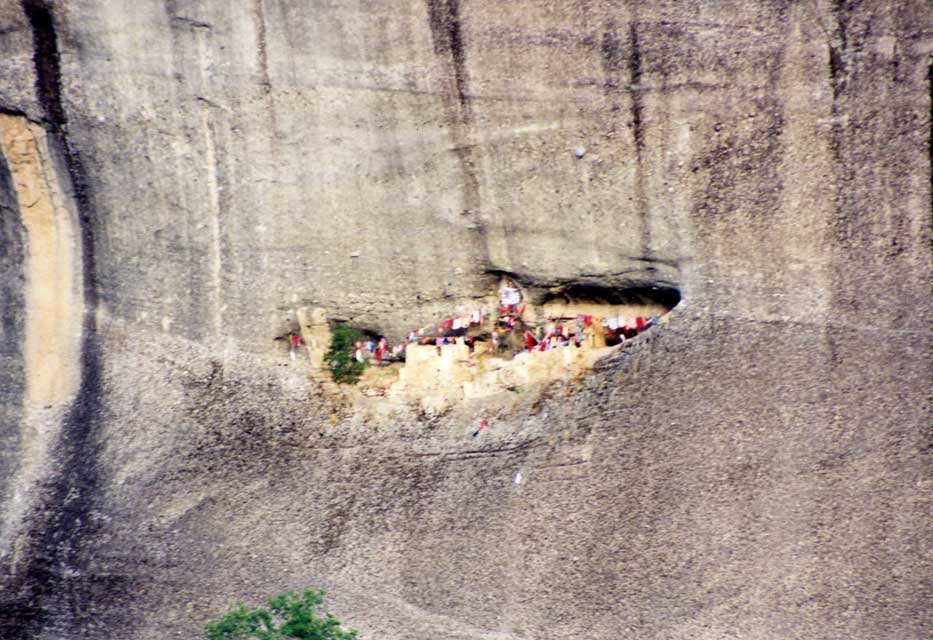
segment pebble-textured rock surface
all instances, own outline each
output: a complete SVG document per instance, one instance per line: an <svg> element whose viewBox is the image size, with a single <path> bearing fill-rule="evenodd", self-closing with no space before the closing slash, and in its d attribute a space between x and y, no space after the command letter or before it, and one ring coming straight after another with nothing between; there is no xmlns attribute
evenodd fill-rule
<svg viewBox="0 0 933 640"><path fill-rule="evenodd" d="M11 640L191 638L230 604L310 585L329 589L331 610L368 639L925 639L931 637L931 427L933 9L928 2L634 1L326 0L0 0L0 112L44 125L53 151L46 169L68 188L80 231L84 313L79 360L61 365L80 372L80 386L66 411L31 406L24 390L31 363L23 337L40 324L27 311L30 242L5 157L0 153L0 513L10 514L0 528L0 637ZM666 326L655 328L579 383L527 390L433 416L402 406L389 421L332 401L278 340L301 305L394 337L490 295L505 273L535 297L675 287L683 298ZM490 427L471 439L480 415ZM26 467L42 476L25 488Z"/></svg>

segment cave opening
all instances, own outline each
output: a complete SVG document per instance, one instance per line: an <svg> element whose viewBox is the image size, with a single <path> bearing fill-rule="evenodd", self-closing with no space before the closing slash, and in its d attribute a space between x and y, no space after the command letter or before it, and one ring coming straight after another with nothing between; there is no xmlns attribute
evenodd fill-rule
<svg viewBox="0 0 933 640"><path fill-rule="evenodd" d="M662 307L669 311L678 305L681 300L680 290L668 285L642 285L624 288L614 287L588 283L575 283L560 286L547 291L543 296L541 303L546 304L554 302L559 302L566 304L580 303L613 306L626 305L653 305Z"/></svg>

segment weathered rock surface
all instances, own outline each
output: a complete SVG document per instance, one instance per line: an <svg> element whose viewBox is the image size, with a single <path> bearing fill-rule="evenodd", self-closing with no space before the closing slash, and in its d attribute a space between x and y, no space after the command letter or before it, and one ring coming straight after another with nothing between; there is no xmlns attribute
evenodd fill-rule
<svg viewBox="0 0 933 640"><path fill-rule="evenodd" d="M0 0L0 133L32 131L39 145L29 161L5 142L0 155L0 322L0 638L195 638L203 622L233 603L311 584L328 588L336 614L370 638L700 638L925 639L933 634L930 581L931 278L933 11L928 2L680 2L403 0L294 3L282 0ZM581 382L462 406L438 417L403 407L388 421L361 407L337 406L276 341L305 306L394 337L489 295L506 273L541 303L551 296L612 299L624 290L677 291L682 297L676 319ZM23 161L32 176L44 176L51 226L31 227L36 192L21 188ZM480 415L491 427L471 439Z"/></svg>

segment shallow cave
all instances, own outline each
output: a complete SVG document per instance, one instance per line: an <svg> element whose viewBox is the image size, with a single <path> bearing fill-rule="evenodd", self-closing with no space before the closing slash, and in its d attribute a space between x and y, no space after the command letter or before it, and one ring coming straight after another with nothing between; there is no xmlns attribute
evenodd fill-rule
<svg viewBox="0 0 933 640"><path fill-rule="evenodd" d="M582 303L613 306L620 305L641 305L660 306L669 311L678 305L681 300L681 295L678 289L669 285L643 285L624 288L606 286L588 283L571 283L551 288L541 296L539 304L543 305L552 302L560 302L566 304Z"/></svg>

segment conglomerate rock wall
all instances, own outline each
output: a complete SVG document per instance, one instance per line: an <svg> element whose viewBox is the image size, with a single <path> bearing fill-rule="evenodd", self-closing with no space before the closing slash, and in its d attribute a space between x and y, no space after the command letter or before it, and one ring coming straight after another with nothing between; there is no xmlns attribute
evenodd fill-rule
<svg viewBox="0 0 933 640"><path fill-rule="evenodd" d="M308 585L326 587L338 616L370 638L930 638L931 291L933 12L928 2L514 0L309 0L0 0L0 321L0 514L0 636L8 639L192 637L229 604ZM611 300L627 291L676 291L682 300L671 320L578 382L520 391L432 416L403 405L388 420L336 399L276 342L305 305L391 338L492 295L504 274L532 296ZM479 417L491 427L472 439Z"/></svg>

